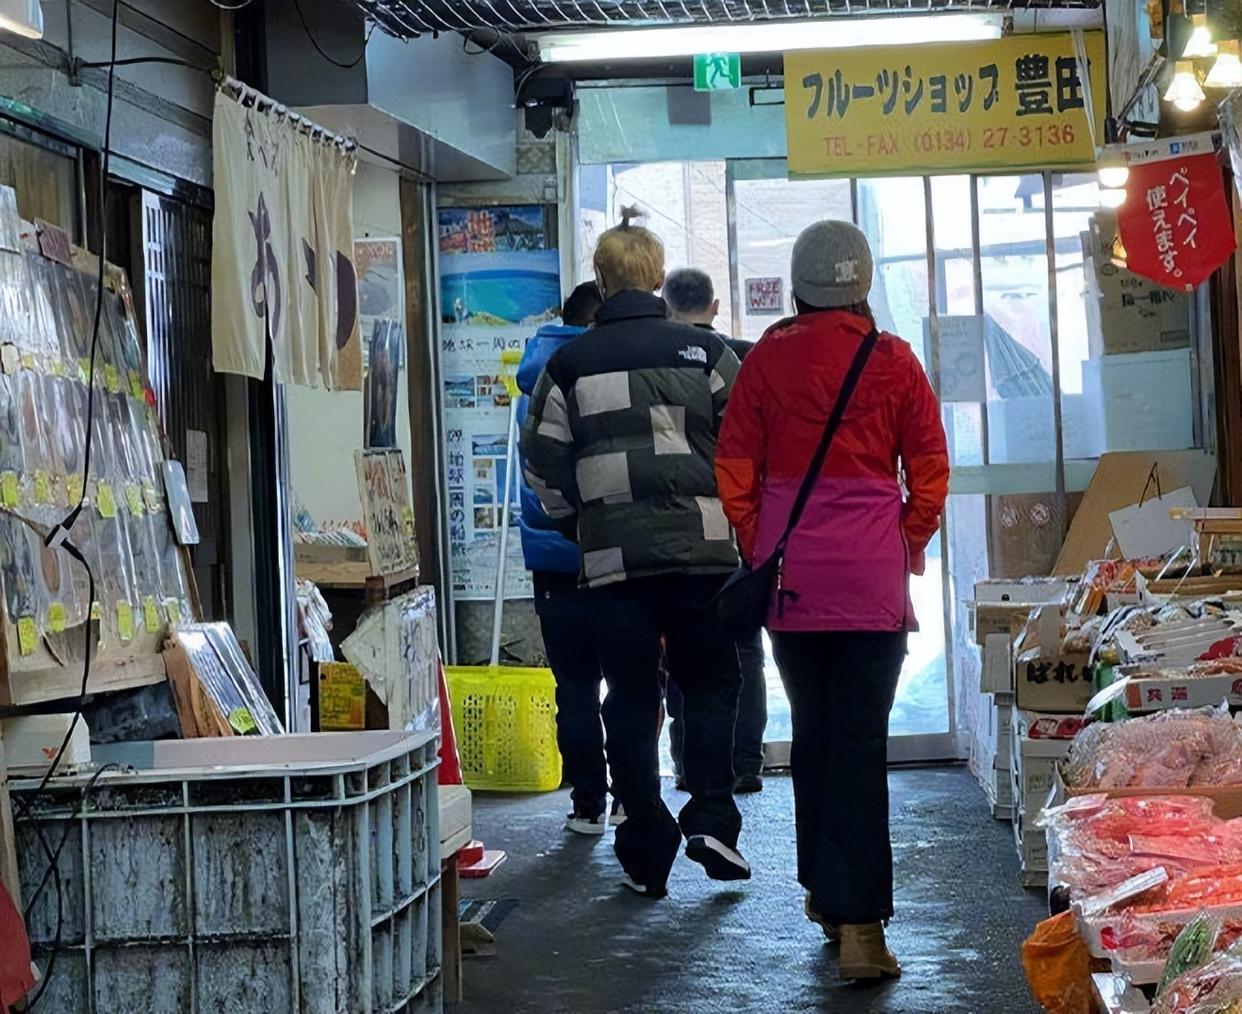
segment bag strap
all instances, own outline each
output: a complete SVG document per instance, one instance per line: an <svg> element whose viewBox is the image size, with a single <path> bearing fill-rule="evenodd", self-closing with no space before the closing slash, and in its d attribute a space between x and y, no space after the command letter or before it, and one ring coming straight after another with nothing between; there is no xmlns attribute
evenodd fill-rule
<svg viewBox="0 0 1242 1014"><path fill-rule="evenodd" d="M863 340L845 377L836 401L793 504L786 527L776 546L775 555L782 554L790 536L800 519L825 461L829 449L868 360L879 339L879 331L873 327Z"/></svg>

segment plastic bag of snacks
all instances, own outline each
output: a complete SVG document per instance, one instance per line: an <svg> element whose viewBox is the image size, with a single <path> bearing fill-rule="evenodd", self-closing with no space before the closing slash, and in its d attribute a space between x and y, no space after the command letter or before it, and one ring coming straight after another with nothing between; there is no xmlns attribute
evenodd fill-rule
<svg viewBox="0 0 1242 1014"><path fill-rule="evenodd" d="M1242 959L1230 951L1217 956L1207 963L1191 970L1174 979L1161 992L1152 1006L1150 1014L1242 1014Z"/></svg>
<svg viewBox="0 0 1242 1014"><path fill-rule="evenodd" d="M1220 926L1219 921L1205 912L1193 919L1178 935L1171 948L1159 986L1159 991L1164 991L1173 980L1206 963L1212 955Z"/></svg>

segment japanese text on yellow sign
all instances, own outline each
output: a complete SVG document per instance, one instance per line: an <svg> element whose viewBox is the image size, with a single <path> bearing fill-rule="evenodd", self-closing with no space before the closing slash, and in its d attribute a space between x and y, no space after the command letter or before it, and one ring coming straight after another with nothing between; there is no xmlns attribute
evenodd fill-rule
<svg viewBox="0 0 1242 1014"><path fill-rule="evenodd" d="M1105 54L1101 32L1085 33L1096 125L1094 137L1086 113L1088 90L1082 79L1071 34L1031 34L977 42L787 53L784 58L789 172L795 176L906 174L923 172L1070 166L1094 163L1096 143L1102 144L1105 95Z"/></svg>

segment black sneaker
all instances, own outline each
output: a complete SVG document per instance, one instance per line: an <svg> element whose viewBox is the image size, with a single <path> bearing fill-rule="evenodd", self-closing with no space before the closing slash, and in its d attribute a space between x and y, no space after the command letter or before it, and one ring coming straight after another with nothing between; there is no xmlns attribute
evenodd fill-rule
<svg viewBox="0 0 1242 1014"><path fill-rule="evenodd" d="M588 815L576 810L567 816L565 828L577 834L599 836L605 833L607 826L607 822L603 814Z"/></svg>
<svg viewBox="0 0 1242 1014"><path fill-rule="evenodd" d="M722 881L749 880L751 876L751 870L748 863L738 851L709 835L695 835L687 839L686 856L703 866L709 878Z"/></svg>
<svg viewBox="0 0 1242 1014"><path fill-rule="evenodd" d="M749 794L763 792L763 780L761 776L757 774L744 774L736 777L733 790L735 794Z"/></svg>

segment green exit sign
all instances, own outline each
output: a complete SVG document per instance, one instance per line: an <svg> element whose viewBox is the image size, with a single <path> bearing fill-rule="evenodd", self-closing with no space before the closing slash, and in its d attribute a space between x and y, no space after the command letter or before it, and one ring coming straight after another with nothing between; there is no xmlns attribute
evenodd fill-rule
<svg viewBox="0 0 1242 1014"><path fill-rule="evenodd" d="M703 92L735 90L741 87L741 56L736 53L709 53L694 56L694 90Z"/></svg>

